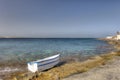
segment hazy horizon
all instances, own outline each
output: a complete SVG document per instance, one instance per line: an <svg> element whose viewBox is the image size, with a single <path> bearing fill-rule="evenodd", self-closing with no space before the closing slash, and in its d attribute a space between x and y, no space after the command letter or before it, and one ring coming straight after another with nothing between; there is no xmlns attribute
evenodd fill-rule
<svg viewBox="0 0 120 80"><path fill-rule="evenodd" d="M12 37L21 38L99 38L104 37L109 35L113 35L117 32L115 31L120 31L120 22L119 24L120 18L120 1L116 0L0 0L0 37L10 38Z"/></svg>

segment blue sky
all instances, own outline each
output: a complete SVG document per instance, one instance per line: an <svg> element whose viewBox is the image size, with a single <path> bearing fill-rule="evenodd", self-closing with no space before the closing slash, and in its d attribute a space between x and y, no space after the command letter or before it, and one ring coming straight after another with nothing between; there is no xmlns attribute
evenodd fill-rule
<svg viewBox="0 0 120 80"><path fill-rule="evenodd" d="M0 0L0 36L15 37L34 37L47 38L51 37L55 38L59 37L72 38L91 37L104 37L108 35L113 35L116 31L120 31L120 1L118 0Z"/></svg>

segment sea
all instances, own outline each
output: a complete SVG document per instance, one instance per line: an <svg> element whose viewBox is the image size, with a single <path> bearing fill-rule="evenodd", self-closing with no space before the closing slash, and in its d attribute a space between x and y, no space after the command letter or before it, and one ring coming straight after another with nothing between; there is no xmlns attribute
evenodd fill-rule
<svg viewBox="0 0 120 80"><path fill-rule="evenodd" d="M61 54L61 57L66 58L70 57L73 58L79 58L79 60L83 60L88 58L92 56L103 54L104 54L113 50L112 46L101 40L99 40L95 38L1 38L0 41L0 64L2 65L1 63L9 62L9 65L11 62L11 64L16 62L18 63L22 62L26 64L26 63L34 60L43 59L43 58L51 56L57 54Z"/></svg>

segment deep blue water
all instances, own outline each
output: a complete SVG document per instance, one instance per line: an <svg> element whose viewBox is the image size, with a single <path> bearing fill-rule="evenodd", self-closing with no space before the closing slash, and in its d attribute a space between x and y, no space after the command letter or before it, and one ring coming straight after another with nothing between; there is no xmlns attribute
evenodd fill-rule
<svg viewBox="0 0 120 80"><path fill-rule="evenodd" d="M108 44L103 41L98 40L94 38L51 38L47 39L49 38L42 38L38 39L40 38L35 39L29 38L30 39L24 38L26 39L0 39L0 60L6 60L17 59L22 60L26 59L28 61L46 57L49 56L59 53L63 56L75 55L80 56L87 56L85 55L89 56L101 54L111 50Z"/></svg>

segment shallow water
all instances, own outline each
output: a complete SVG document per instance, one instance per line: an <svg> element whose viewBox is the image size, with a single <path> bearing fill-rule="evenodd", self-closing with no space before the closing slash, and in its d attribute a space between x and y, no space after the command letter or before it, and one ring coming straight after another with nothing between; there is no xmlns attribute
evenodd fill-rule
<svg viewBox="0 0 120 80"><path fill-rule="evenodd" d="M41 38L34 39L30 38L28 39L24 38L26 39L0 39L0 62L10 61L12 60L20 62L26 62L38 59L42 59L42 58L46 57L59 53L64 57L65 56L76 56L80 58L84 58L90 56L92 56L104 53L108 51L110 51L113 49L108 44L103 41L98 40L94 38L57 38L50 38L52 39L45 38Z"/></svg>

